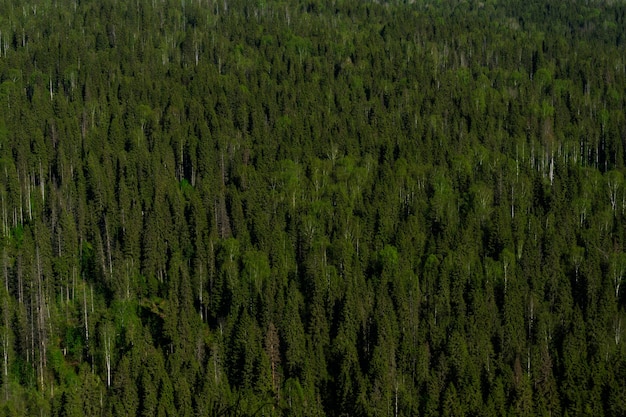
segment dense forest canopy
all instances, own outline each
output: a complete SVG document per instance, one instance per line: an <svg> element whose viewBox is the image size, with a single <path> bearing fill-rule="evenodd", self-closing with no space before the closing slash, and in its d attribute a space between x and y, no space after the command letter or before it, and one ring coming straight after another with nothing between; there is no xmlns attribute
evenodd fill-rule
<svg viewBox="0 0 626 417"><path fill-rule="evenodd" d="M626 4L622 1L417 1L413 2L232 0L52 0L0 1L0 338L0 412L4 415L282 416L551 415L626 416L626 241L625 143L626 139Z"/></svg>

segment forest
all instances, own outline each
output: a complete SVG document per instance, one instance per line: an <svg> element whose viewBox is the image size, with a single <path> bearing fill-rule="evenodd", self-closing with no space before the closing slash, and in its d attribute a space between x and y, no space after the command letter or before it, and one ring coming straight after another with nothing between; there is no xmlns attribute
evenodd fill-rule
<svg viewBox="0 0 626 417"><path fill-rule="evenodd" d="M429 0L407 1L331 0L0 0L0 416L535 416L626 416L626 167L626 2L618 0Z"/></svg>

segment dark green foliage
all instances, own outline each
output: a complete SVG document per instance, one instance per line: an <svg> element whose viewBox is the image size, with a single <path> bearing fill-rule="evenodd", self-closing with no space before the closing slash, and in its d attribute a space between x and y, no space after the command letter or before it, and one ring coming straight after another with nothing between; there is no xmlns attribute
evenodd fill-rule
<svg viewBox="0 0 626 417"><path fill-rule="evenodd" d="M0 415L286 416L343 415L625 415L626 199L624 138L626 134L625 6L619 2L495 1L478 2L262 1L100 1L0 2Z"/></svg>

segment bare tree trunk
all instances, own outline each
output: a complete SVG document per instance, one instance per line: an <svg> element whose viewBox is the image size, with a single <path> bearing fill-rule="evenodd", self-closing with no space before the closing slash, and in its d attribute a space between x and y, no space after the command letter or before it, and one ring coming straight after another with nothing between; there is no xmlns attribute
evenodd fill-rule
<svg viewBox="0 0 626 417"><path fill-rule="evenodd" d="M36 275L37 285L36 306L37 310L37 332L39 348L39 371L40 387L43 393L44 387L44 377L47 365L47 346L46 323L46 314L45 297L42 282L42 272L40 255L38 247L36 247L36 255L37 271Z"/></svg>
<svg viewBox="0 0 626 417"><path fill-rule="evenodd" d="M109 277L111 280L113 276L112 265L111 246L110 239L108 231L108 223L105 215L104 221L105 223L105 234L107 246L108 267L109 271Z"/></svg>
<svg viewBox="0 0 626 417"><path fill-rule="evenodd" d="M6 251L6 247L3 251L3 264L4 282L5 290L8 297L9 292L8 285L8 259Z"/></svg>
<svg viewBox="0 0 626 417"><path fill-rule="evenodd" d="M18 257L17 266L18 288L18 301L20 305L23 305L24 301L23 286L23 274L22 261L21 257L22 256Z"/></svg>
<svg viewBox="0 0 626 417"><path fill-rule="evenodd" d="M280 401L280 376L278 371L278 367L280 362L280 356L279 337L278 332L274 324L270 321L266 335L265 342L266 351L269 357L272 375L272 387L278 401Z"/></svg>
<svg viewBox="0 0 626 417"><path fill-rule="evenodd" d="M31 192L30 181L27 180L26 183L27 190L26 191L27 205L27 209L29 221L32 221L32 213L31 206L32 208L31 199Z"/></svg>
<svg viewBox="0 0 626 417"><path fill-rule="evenodd" d="M199 282L199 288L198 292L199 298L199 309L200 317L202 322L204 321L203 306L203 288L202 265L200 265Z"/></svg>
<svg viewBox="0 0 626 417"><path fill-rule="evenodd" d="M111 387L111 367L112 345L112 339L113 335L112 334L114 331L109 324L104 326L103 333L103 338L105 353L105 364L107 376L106 375L107 381L107 387Z"/></svg>
<svg viewBox="0 0 626 417"><path fill-rule="evenodd" d="M3 345L3 380L5 391L5 400L8 400L8 370L9 360L8 356L9 344L9 330L8 297L9 297L7 292L4 301L4 331L2 343Z"/></svg>
<svg viewBox="0 0 626 417"><path fill-rule="evenodd" d="M45 186L42 167L41 161L39 161L39 180L40 190L42 197L42 204L46 203L45 202Z"/></svg>
<svg viewBox="0 0 626 417"><path fill-rule="evenodd" d="M4 236L8 236L8 232L9 232L7 215L5 203L4 194L1 195L2 201L2 224L3 234Z"/></svg>
<svg viewBox="0 0 626 417"><path fill-rule="evenodd" d="M84 280L83 281L83 293L84 321L85 335L86 345L88 345L89 341L89 335L88 318L87 301L86 288L86 284Z"/></svg>

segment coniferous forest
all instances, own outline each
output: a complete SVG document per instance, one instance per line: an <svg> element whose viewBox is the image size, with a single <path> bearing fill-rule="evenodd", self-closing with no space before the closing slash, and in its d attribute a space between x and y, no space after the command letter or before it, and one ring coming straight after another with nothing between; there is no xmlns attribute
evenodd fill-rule
<svg viewBox="0 0 626 417"><path fill-rule="evenodd" d="M606 0L430 0L402 2L347 0L25 0L0 0L0 416L385 416L626 415L626 3Z"/></svg>

